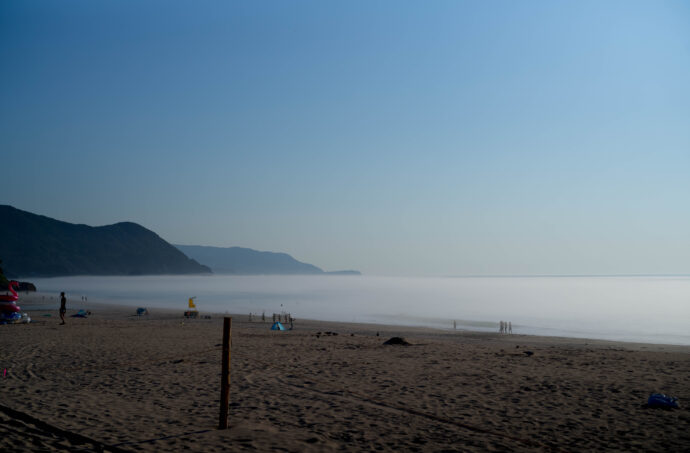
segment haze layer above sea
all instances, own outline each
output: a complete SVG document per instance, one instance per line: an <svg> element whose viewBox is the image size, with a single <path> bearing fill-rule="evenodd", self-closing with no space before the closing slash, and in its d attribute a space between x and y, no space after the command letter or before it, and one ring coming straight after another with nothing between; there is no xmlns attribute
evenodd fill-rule
<svg viewBox="0 0 690 453"><path fill-rule="evenodd" d="M181 314L187 307L187 299L194 296L198 311L209 313L267 314L289 312L293 317L318 320L424 326L451 329L455 320L458 329L481 331L497 331L499 320L512 322L513 333L668 344L690 345L690 276L578 277L501 277L411 278L364 276L240 276L215 275L205 276L71 277L32 279L40 292L57 294L64 290L72 304L87 296L89 302L101 302L150 308L179 308ZM50 294L46 294L46 305L51 303Z"/></svg>

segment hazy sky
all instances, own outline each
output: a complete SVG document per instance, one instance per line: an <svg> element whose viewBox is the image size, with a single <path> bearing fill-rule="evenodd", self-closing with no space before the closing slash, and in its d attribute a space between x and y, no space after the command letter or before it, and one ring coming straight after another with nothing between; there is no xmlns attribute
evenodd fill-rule
<svg viewBox="0 0 690 453"><path fill-rule="evenodd" d="M355 268L374 275L690 273L690 3L679 1L317 1L184 1L4 1L0 2L0 153L3 175L0 203L74 223L101 225L128 220L144 225L173 243L247 247L284 252L328 270Z"/></svg>

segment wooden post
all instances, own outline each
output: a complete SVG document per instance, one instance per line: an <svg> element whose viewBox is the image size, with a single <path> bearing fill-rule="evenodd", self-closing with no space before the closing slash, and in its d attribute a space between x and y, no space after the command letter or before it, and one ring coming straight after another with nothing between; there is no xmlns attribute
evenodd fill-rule
<svg viewBox="0 0 690 453"><path fill-rule="evenodd" d="M230 362L231 352L230 343L231 337L232 317L224 317L223 333L222 354L221 390L220 405L220 412L219 425L218 429L227 429L228 425L229 396L230 382Z"/></svg>

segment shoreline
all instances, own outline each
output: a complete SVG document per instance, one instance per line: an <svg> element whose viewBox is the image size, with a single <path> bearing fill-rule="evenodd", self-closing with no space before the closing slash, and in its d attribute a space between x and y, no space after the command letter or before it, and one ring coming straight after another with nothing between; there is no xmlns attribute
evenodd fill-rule
<svg viewBox="0 0 690 453"><path fill-rule="evenodd" d="M358 329L364 331L377 330L391 332L399 332L401 336L405 334L432 335L436 337L455 336L460 335L491 339L499 338L507 340L521 338L538 343L551 343L577 345L594 345L626 348L636 350L690 352L690 345L669 343L652 343L637 341L616 340L584 337L573 337L554 335L540 335L519 333L509 334L479 330L442 328L419 325L369 322L358 322L323 320L306 318L299 318L300 325L322 325L343 326L342 328L362 326ZM134 313L136 306L110 302L73 300L68 302L68 316L80 309L86 309L93 306L105 308L109 313L114 314ZM38 302L37 297L42 296L54 296L50 293L43 293L39 291L20 298L22 309L26 305L26 311L30 314L34 312L57 312L58 301L54 300L52 304L45 301ZM164 313L168 316L183 318L184 304L180 304L181 309L161 308L152 308L159 313ZM226 316L232 316L238 320L247 321L249 314L238 314L202 311L215 318Z"/></svg>
<svg viewBox="0 0 690 453"><path fill-rule="evenodd" d="M181 310L153 310L149 316L136 317L133 307L88 302L92 315L85 319L68 317L82 304L68 304L67 326L58 326L57 310L31 310L31 301L21 302L38 322L0 326L4 349L3 401L0 407L0 445L16 451L94 449L109 451L180 451L273 450L314 452L331 451L594 451L679 451L688 446L687 426L690 421L690 347L628 343L379 325L297 320L293 332L270 331L270 321L248 322L247 315L233 315L229 430L217 430L222 314L207 319L183 320ZM646 409L647 396L656 392L681 397L681 410ZM411 346L386 346L382 343L393 336L403 336Z"/></svg>
<svg viewBox="0 0 690 453"><path fill-rule="evenodd" d="M686 300L690 293L690 281L686 278L571 278L471 278L467 279L374 277L324 279L307 276L212 276L207 278L158 276L138 277L75 277L40 280L35 282L42 291L53 292L69 289L71 295L89 294L89 300L114 301L131 306L142 304L151 307L180 307L188 296L199 296L199 309L221 313L227 310L236 313L290 311L301 317L332 321L361 322L407 326L422 326L450 330L455 320L460 328L476 331L498 331L499 319L512 321L513 332L530 335L596 339L637 343L680 345L690 346L690 336L683 320L690 316Z"/></svg>

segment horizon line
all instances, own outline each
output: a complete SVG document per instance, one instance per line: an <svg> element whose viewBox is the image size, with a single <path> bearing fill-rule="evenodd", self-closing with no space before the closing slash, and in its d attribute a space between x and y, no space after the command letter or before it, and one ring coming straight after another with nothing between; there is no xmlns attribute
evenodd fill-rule
<svg viewBox="0 0 690 453"><path fill-rule="evenodd" d="M587 277L690 277L690 274L686 273L623 273L619 274L478 274L456 275L447 275L442 278L538 278L559 277L564 278Z"/></svg>

